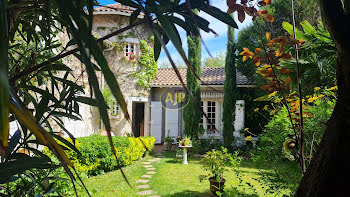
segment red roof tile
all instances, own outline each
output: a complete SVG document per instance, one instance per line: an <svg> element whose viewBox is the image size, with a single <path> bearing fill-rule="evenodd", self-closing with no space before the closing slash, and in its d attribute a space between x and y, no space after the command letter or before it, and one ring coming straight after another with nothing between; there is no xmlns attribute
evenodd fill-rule
<svg viewBox="0 0 350 197"><path fill-rule="evenodd" d="M99 7L95 8L94 11L97 12L114 12L112 11L119 12L123 12L127 14L132 14L135 9L131 7L123 5L119 3L116 3L112 4L106 5ZM143 13L140 13L140 15L143 15Z"/></svg>
<svg viewBox="0 0 350 197"><path fill-rule="evenodd" d="M201 77L202 85L224 85L225 77L225 68L223 67L216 67L212 68L210 67L208 68L202 68L202 72ZM171 68L160 68L162 69L158 69L158 73L156 77L153 81L153 86L168 86L175 85L173 86L181 85L180 81L176 75L175 71ZM249 80L238 71L237 72L237 85L250 85L253 84L249 82ZM181 68L179 69L178 69L183 80L186 85L186 77L187 69L185 68Z"/></svg>

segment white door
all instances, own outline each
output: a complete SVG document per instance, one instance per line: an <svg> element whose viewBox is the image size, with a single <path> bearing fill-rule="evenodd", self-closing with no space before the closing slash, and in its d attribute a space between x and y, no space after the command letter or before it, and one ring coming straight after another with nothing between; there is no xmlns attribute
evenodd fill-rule
<svg viewBox="0 0 350 197"><path fill-rule="evenodd" d="M150 132L153 137L155 137L156 141L154 142L157 144L161 143L162 129L162 106L160 102L152 101L151 104L151 132Z"/></svg>
<svg viewBox="0 0 350 197"><path fill-rule="evenodd" d="M168 136L168 132L170 137L175 137L179 135L179 123L178 114L178 110L168 110L167 108L166 113L165 131L165 137Z"/></svg>

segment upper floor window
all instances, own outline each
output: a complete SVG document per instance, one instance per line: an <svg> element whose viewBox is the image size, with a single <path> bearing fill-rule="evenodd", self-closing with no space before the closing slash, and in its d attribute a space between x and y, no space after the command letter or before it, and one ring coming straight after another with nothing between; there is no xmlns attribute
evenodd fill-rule
<svg viewBox="0 0 350 197"><path fill-rule="evenodd" d="M128 57L129 60L134 60L137 54L137 44L135 43L129 43L129 42L125 44L124 53L125 56Z"/></svg>
<svg viewBox="0 0 350 197"><path fill-rule="evenodd" d="M111 118L112 117L119 117L120 115L119 109L119 105L118 105L117 101L111 101L109 105L109 110Z"/></svg>

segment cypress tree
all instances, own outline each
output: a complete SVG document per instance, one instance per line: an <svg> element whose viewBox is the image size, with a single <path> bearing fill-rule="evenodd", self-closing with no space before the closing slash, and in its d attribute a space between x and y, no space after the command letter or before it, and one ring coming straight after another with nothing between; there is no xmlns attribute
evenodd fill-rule
<svg viewBox="0 0 350 197"><path fill-rule="evenodd" d="M187 94L186 99L189 100L188 103L184 109L184 115L183 113L184 121L184 129L185 135L189 136L193 139L198 139L199 128L200 129L199 125L201 118L201 112L198 105L192 101L190 97ZM199 77L201 76L201 40L199 35L187 34L188 52L188 59L194 70ZM192 93L195 99L200 103L201 99L200 82L190 70L191 69L187 69L187 73L186 77L188 90ZM194 12L197 14L197 11Z"/></svg>
<svg viewBox="0 0 350 197"><path fill-rule="evenodd" d="M236 57L236 48L234 38L234 28L228 26L228 39L226 56L225 63L225 74L226 76L224 86L224 90L223 113L223 133L224 143L225 147L230 148L233 141L234 123L235 117L236 103L237 97L236 74L236 67L235 63Z"/></svg>

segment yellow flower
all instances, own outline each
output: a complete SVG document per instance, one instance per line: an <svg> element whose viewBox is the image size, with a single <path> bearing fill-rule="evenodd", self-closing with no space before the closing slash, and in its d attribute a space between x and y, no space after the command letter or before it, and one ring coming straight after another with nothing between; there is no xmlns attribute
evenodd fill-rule
<svg viewBox="0 0 350 197"><path fill-rule="evenodd" d="M336 86L332 87L331 86L330 90L337 90L339 88Z"/></svg>
<svg viewBox="0 0 350 197"><path fill-rule="evenodd" d="M320 87L315 87L314 90L317 91L321 89Z"/></svg>
<svg viewBox="0 0 350 197"><path fill-rule="evenodd" d="M244 139L247 141L250 141L252 137L253 136L248 136Z"/></svg>
<svg viewBox="0 0 350 197"><path fill-rule="evenodd" d="M272 97L276 95L277 93L277 91L272 92L274 93L269 94L269 97Z"/></svg>
<svg viewBox="0 0 350 197"><path fill-rule="evenodd" d="M249 129L250 128L245 128L244 131L248 131Z"/></svg>
<svg viewBox="0 0 350 197"><path fill-rule="evenodd" d="M311 103L319 98L317 96L313 96L313 97L308 98L308 102Z"/></svg>
<svg viewBox="0 0 350 197"><path fill-rule="evenodd" d="M321 98L325 96L326 95L321 94L316 98Z"/></svg>
<svg viewBox="0 0 350 197"><path fill-rule="evenodd" d="M275 103L280 103L281 101L282 100L278 98L272 101Z"/></svg>
<svg viewBox="0 0 350 197"><path fill-rule="evenodd" d="M260 109L258 108L256 108L255 107L254 112L256 112Z"/></svg>
<svg viewBox="0 0 350 197"><path fill-rule="evenodd" d="M274 115L277 111L274 109L270 111L270 115Z"/></svg>
<svg viewBox="0 0 350 197"><path fill-rule="evenodd" d="M265 105L263 109L264 110L268 110L268 105Z"/></svg>

